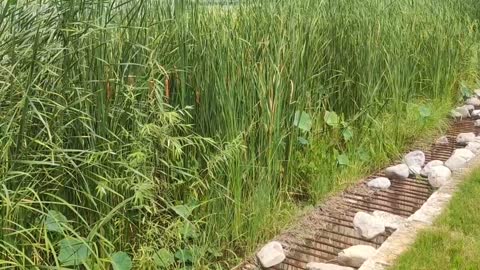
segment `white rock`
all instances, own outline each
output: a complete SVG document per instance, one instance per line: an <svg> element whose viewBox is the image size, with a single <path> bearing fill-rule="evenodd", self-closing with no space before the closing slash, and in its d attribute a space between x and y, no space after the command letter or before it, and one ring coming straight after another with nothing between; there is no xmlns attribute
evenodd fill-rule
<svg viewBox="0 0 480 270"><path fill-rule="evenodd" d="M409 167L405 164L397 164L399 165L392 166L385 169L385 173L387 178L392 179L398 179L402 180L406 179L409 175Z"/></svg>
<svg viewBox="0 0 480 270"><path fill-rule="evenodd" d="M338 258L337 259L340 264L345 265L353 267L360 267L366 260L375 255L376 251L375 247L364 245L355 245L343 250L338 254Z"/></svg>
<svg viewBox="0 0 480 270"><path fill-rule="evenodd" d="M415 166L411 166L410 165L409 170L410 175L419 175L422 169L422 167L421 166L413 165Z"/></svg>
<svg viewBox="0 0 480 270"><path fill-rule="evenodd" d="M452 171L456 171L465 167L468 161L463 158L462 157L453 155L445 162L445 166L447 167Z"/></svg>
<svg viewBox="0 0 480 270"><path fill-rule="evenodd" d="M447 136L443 136L441 137L436 140L436 144L439 145L448 145L449 143L448 137Z"/></svg>
<svg viewBox="0 0 480 270"><path fill-rule="evenodd" d="M465 149L469 150L475 154L478 154L480 151L480 142L476 141L472 141L474 142L469 142L465 148Z"/></svg>
<svg viewBox="0 0 480 270"><path fill-rule="evenodd" d="M473 158L475 157L475 155L472 151L468 149L463 148L461 149L457 149L453 152L452 156L459 156L464 159L468 162L469 161Z"/></svg>
<svg viewBox="0 0 480 270"><path fill-rule="evenodd" d="M377 210L373 211L373 215L383 221L384 225L386 228L397 229L407 220L403 217L386 212Z"/></svg>
<svg viewBox="0 0 480 270"><path fill-rule="evenodd" d="M354 270L354 268L332 264L322 263L315 262L311 262L306 265L306 269L309 270Z"/></svg>
<svg viewBox="0 0 480 270"><path fill-rule="evenodd" d="M407 166L411 167L412 166L423 166L425 162L425 155L422 151L418 150L417 150L410 152L404 156L404 162Z"/></svg>
<svg viewBox="0 0 480 270"><path fill-rule="evenodd" d="M430 172L432 167L439 166L443 166L444 164L445 163L439 160L433 160L429 162L428 162L422 170L421 169L420 175L425 176L423 177L428 177L428 175Z"/></svg>
<svg viewBox="0 0 480 270"><path fill-rule="evenodd" d="M473 132L468 132L470 133L460 133L457 135L456 142L459 144L465 145L469 142L474 141L476 136L475 135Z"/></svg>
<svg viewBox="0 0 480 270"><path fill-rule="evenodd" d="M272 241L267 244L257 253L257 257L263 267L268 268L276 265L279 264L284 261L286 257L282 246L281 243L280 243L276 241Z"/></svg>
<svg viewBox="0 0 480 270"><path fill-rule="evenodd" d="M428 177L428 180L431 186L435 188L438 188L442 186L449 181L451 176L451 172L450 169L444 166L436 166L432 168L430 173Z"/></svg>
<svg viewBox="0 0 480 270"><path fill-rule="evenodd" d="M473 91L476 95L478 97L480 97L480 89L477 89Z"/></svg>
<svg viewBox="0 0 480 270"><path fill-rule="evenodd" d="M472 118L474 116L480 116L480 110L473 110L471 114Z"/></svg>
<svg viewBox="0 0 480 270"><path fill-rule="evenodd" d="M391 183L389 179L385 177L380 177L376 178L367 182L367 186L372 188L387 189L390 187Z"/></svg>
<svg viewBox="0 0 480 270"><path fill-rule="evenodd" d="M451 111L450 113L450 117L456 119L464 117L462 115L462 114L456 111Z"/></svg>
<svg viewBox="0 0 480 270"><path fill-rule="evenodd" d="M371 239L385 232L385 227L381 219L367 213L363 212L357 212L353 220L353 224L356 231L363 237L367 239Z"/></svg>
<svg viewBox="0 0 480 270"><path fill-rule="evenodd" d="M478 119L474 121L474 126L476 127L480 127L480 119Z"/></svg>
<svg viewBox="0 0 480 270"><path fill-rule="evenodd" d="M465 104L470 105L476 106L480 106L480 99L477 97L471 97L467 99L465 103Z"/></svg>
<svg viewBox="0 0 480 270"><path fill-rule="evenodd" d="M470 113L469 109L464 106L460 106L462 107L458 107L454 110L451 113L452 116L458 118L465 118L470 117Z"/></svg>
<svg viewBox="0 0 480 270"><path fill-rule="evenodd" d="M473 111L475 108L475 106L471 105L464 105L463 107L470 111Z"/></svg>

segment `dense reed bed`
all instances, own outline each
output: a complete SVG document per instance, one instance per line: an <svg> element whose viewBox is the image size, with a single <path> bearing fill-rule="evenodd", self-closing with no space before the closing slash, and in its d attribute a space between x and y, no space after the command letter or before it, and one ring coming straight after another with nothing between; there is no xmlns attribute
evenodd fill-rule
<svg viewBox="0 0 480 270"><path fill-rule="evenodd" d="M443 125L445 116L466 86L477 82L478 20L480 4L473 0L352 0L289 0L241 1L234 5L211 6L195 1L138 0L48 0L7 0L0 3L0 264L2 269L37 269L49 266L91 269L143 269L227 269L291 221L292 217L305 206L315 204L328 194L393 158L416 137L430 134Z"/></svg>

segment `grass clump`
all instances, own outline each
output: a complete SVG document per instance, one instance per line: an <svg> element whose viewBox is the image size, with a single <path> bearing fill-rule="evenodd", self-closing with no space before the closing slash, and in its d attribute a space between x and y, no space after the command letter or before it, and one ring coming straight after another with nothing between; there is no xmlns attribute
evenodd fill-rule
<svg viewBox="0 0 480 270"><path fill-rule="evenodd" d="M480 171L476 170L462 185L455 195L443 214L435 223L433 227L421 232L413 246L404 254L399 258L396 264L392 269L480 269L480 258L479 254L480 246L480 230L478 227L480 220L480 215L477 210L479 201L478 194L480 191Z"/></svg>
<svg viewBox="0 0 480 270"><path fill-rule="evenodd" d="M0 261L11 268L80 267L105 270L121 261L140 269L226 269L286 225L304 203L314 204L328 193L394 157L416 136L439 125L457 99L461 81L475 82L477 71L477 24L479 4L474 0L363 1L242 1L235 5L211 7L200 1L130 0L74 1L7 0L0 3Z"/></svg>

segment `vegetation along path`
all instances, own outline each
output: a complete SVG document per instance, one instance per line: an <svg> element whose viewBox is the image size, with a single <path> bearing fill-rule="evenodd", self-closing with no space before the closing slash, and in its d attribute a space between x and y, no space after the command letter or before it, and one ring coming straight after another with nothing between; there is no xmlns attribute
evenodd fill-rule
<svg viewBox="0 0 480 270"><path fill-rule="evenodd" d="M273 269L305 269L314 270L337 269L335 265L344 265L346 270L360 267L364 261L373 256L380 245L397 229L403 226L407 217L409 221L415 212L415 216L424 215L416 213L434 190L450 180L451 172L465 167L466 160L456 157L469 155L468 159L472 159L480 149L480 137L476 137L480 130L480 120L466 119L454 121L444 136L433 142L422 151L416 150L409 153L402 159L401 164L389 167L367 178L359 184L328 200L303 218L298 224L275 239L287 250L284 255L268 248L270 244L278 242L270 242L257 253L257 257L241 266L237 269L256 269L261 266ZM468 106L475 118L480 118L480 110L473 110L473 104ZM471 98L466 102L480 104L480 98ZM468 113L467 105L456 109ZM471 142L464 142L465 136L470 136ZM357 250L354 255L348 253L352 248ZM418 170L414 168L416 161L420 163ZM399 168L405 166L405 175ZM366 269L385 269L372 267Z"/></svg>
<svg viewBox="0 0 480 270"><path fill-rule="evenodd" d="M420 137L428 138L447 127L446 115L478 82L480 1L476 0L252 0L230 1L176 0L2 0L0 4L0 268L11 269L181 269L186 270L229 269L287 227L302 213L336 192L390 163ZM393 181L391 189L380 194L358 189L348 195L351 205L363 210L370 204L382 209L394 207L399 215L408 215L430 194L426 183ZM343 217L327 218L330 225L345 228L341 233L347 235L352 231L349 211ZM345 243L338 242L321 255L327 258Z"/></svg>
<svg viewBox="0 0 480 270"><path fill-rule="evenodd" d="M405 254L401 256L392 270L403 270L416 269L421 270L436 269L440 270L461 269L480 269L480 233L479 229L480 219L480 214L478 210L478 206L480 202L480 171L478 170L473 173L461 187L444 213L435 223L433 227L422 232L420 234L414 245Z"/></svg>

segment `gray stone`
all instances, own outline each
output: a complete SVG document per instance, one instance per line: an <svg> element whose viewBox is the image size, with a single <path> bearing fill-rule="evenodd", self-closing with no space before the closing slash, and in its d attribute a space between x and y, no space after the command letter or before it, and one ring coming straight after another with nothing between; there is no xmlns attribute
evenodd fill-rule
<svg viewBox="0 0 480 270"><path fill-rule="evenodd" d="M471 112L471 116L474 117L480 116L480 110L474 110Z"/></svg>
<svg viewBox="0 0 480 270"><path fill-rule="evenodd" d="M348 266L357 268L361 266L366 260L375 255L376 251L374 247L366 245L355 245L341 251L338 255L337 259L340 264Z"/></svg>
<svg viewBox="0 0 480 270"><path fill-rule="evenodd" d="M463 107L470 111L470 112L474 110L475 108L475 106L471 105L464 105Z"/></svg>
<svg viewBox="0 0 480 270"><path fill-rule="evenodd" d="M306 265L306 269L309 270L354 270L354 268L349 267L345 266L341 266L333 264L324 263L312 262L311 262Z"/></svg>
<svg viewBox="0 0 480 270"><path fill-rule="evenodd" d="M367 213L363 212L357 212L353 220L353 224L356 231L358 233L363 237L367 239L372 239L380 234L385 233L385 227L381 219Z"/></svg>
<svg viewBox="0 0 480 270"><path fill-rule="evenodd" d="M480 100L479 98L475 96L476 97L471 97L466 100L465 104L467 105L480 106Z"/></svg>
<svg viewBox="0 0 480 270"><path fill-rule="evenodd" d="M264 268L268 268L279 264L284 261L286 257L282 246L281 243L280 243L276 241L272 241L267 244L257 253L257 257L261 264Z"/></svg>
<svg viewBox="0 0 480 270"><path fill-rule="evenodd" d="M428 175L430 172L432 167L439 166L443 166L444 164L445 163L439 160L433 160L429 162L428 162L421 171L420 174L421 175L425 177L428 177Z"/></svg>
<svg viewBox="0 0 480 270"><path fill-rule="evenodd" d="M480 119L478 119L474 121L474 126L476 127L480 127Z"/></svg>
<svg viewBox="0 0 480 270"><path fill-rule="evenodd" d="M480 142L476 141L472 141L474 142L469 142L465 148L465 149L469 150L475 154L478 154L480 151Z"/></svg>
<svg viewBox="0 0 480 270"><path fill-rule="evenodd" d="M456 111L451 111L450 113L450 117L455 119L459 119L463 117L462 114Z"/></svg>
<svg viewBox="0 0 480 270"><path fill-rule="evenodd" d="M443 136L441 137L436 140L436 144L439 145L448 145L449 143L448 137L447 136Z"/></svg>
<svg viewBox="0 0 480 270"><path fill-rule="evenodd" d="M406 222L406 219L403 217L383 211L375 210L372 215L378 218L383 221L384 225L386 228L397 229Z"/></svg>
<svg viewBox="0 0 480 270"><path fill-rule="evenodd" d="M411 167L412 166L423 166L425 162L425 155L422 151L418 150L417 150L410 152L404 156L404 162L407 166Z"/></svg>
<svg viewBox="0 0 480 270"><path fill-rule="evenodd" d="M476 136L475 135L473 132L468 132L470 133L460 133L457 135L456 142L459 144L465 145L469 142L474 141Z"/></svg>
<svg viewBox="0 0 480 270"><path fill-rule="evenodd" d="M405 164L397 164L399 165L392 166L385 169L385 174L387 178L392 179L397 179L402 180L406 179L409 175L409 167Z"/></svg>
<svg viewBox="0 0 480 270"><path fill-rule="evenodd" d="M467 160L457 155L458 156L453 155L445 162L445 166L449 168L452 171L456 171L465 168L466 164L467 164Z"/></svg>
<svg viewBox="0 0 480 270"><path fill-rule="evenodd" d="M465 118L470 117L470 113L469 109L464 106L460 106L462 107L458 107L450 113L452 114L451 115L455 117L453 118Z"/></svg>
<svg viewBox="0 0 480 270"><path fill-rule="evenodd" d="M464 159L468 162L469 161L473 158L475 157L475 155L471 150L463 148L464 149L457 149L453 152L452 156L459 156Z"/></svg>
<svg viewBox="0 0 480 270"><path fill-rule="evenodd" d="M367 186L373 188L383 189L387 189L390 187L391 183L389 179L385 177L379 177L377 178L376 178L367 182Z"/></svg>
<svg viewBox="0 0 480 270"><path fill-rule="evenodd" d="M430 173L428 177L428 180L431 186L435 188L438 188L442 186L450 180L451 176L451 172L449 168L444 166L436 166L432 168Z"/></svg>

